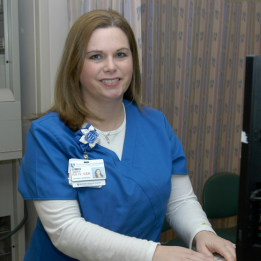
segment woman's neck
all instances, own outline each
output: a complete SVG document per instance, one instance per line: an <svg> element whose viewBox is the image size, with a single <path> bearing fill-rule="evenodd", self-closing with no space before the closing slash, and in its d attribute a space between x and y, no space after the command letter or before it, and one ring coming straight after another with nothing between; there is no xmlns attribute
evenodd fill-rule
<svg viewBox="0 0 261 261"><path fill-rule="evenodd" d="M120 127L124 119L124 111L122 101L117 101L119 102L106 103L100 104L98 105L89 103L87 106L88 110L95 114L98 118L102 119L102 121L88 118L86 118L86 122L92 125L96 128L102 131L111 131L116 129Z"/></svg>

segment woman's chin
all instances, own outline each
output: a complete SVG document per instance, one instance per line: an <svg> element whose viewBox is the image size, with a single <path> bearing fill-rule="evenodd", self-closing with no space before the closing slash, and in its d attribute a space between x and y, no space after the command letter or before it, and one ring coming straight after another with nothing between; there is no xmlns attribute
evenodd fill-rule
<svg viewBox="0 0 261 261"><path fill-rule="evenodd" d="M123 93L109 93L111 94L106 94L108 95L104 96L104 100L107 100L108 102L111 101L118 101L123 99Z"/></svg>

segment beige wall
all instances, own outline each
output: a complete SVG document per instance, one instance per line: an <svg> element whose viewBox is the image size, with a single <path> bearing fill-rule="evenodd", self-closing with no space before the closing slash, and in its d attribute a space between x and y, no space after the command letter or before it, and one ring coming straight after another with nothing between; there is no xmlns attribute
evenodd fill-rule
<svg viewBox="0 0 261 261"><path fill-rule="evenodd" d="M22 118L32 116L32 115L46 110L51 106L53 97L53 91L54 81L58 64L61 56L62 50L68 31L67 1L63 0L19 0L19 20L20 54L21 80L21 96ZM29 216L25 226L26 242L26 247L28 247L32 233L35 227L37 216L33 205L31 201L27 202ZM24 151L26 136L30 125L28 121L22 120L23 144L23 151Z"/></svg>

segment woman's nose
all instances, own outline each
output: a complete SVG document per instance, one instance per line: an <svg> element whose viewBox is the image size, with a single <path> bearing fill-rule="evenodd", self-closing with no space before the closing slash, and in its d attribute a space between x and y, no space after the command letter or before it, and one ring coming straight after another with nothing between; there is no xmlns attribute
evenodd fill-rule
<svg viewBox="0 0 261 261"><path fill-rule="evenodd" d="M104 70L109 72L113 72L117 70L117 67L113 58L114 57L109 57L106 59L106 63L104 67Z"/></svg>

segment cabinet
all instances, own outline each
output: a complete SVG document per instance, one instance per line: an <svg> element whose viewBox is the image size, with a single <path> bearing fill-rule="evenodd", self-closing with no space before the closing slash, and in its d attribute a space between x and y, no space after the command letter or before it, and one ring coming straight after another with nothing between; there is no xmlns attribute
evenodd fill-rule
<svg viewBox="0 0 261 261"><path fill-rule="evenodd" d="M20 71L19 52L18 5L17 0L0 0L0 145L0 160L7 160L21 158L22 156L22 141L21 118L20 87Z"/></svg>
<svg viewBox="0 0 261 261"><path fill-rule="evenodd" d="M0 181L0 239L14 230L24 217L24 205L23 200L17 190L17 186L19 171L20 160L22 157L22 138L20 88L20 70L19 47L19 35L18 12L18 0L0 0ZM25 249L25 245L24 226L19 231L12 236L0 241L0 261L17 261L23 260Z"/></svg>

